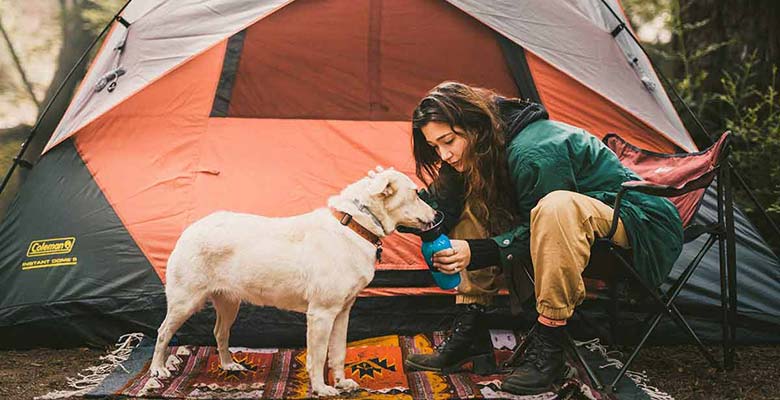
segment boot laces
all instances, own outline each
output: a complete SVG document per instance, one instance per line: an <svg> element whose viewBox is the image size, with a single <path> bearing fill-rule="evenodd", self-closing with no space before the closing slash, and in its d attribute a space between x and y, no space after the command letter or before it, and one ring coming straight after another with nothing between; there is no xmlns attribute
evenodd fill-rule
<svg viewBox="0 0 780 400"><path fill-rule="evenodd" d="M458 315L454 321L453 327L449 335L445 337L439 345L435 346L435 351L440 352L446 350L447 346L451 344L453 338L463 330L464 321L470 321L469 324L474 324L474 313L484 313L484 307L474 304L470 304L464 312Z"/></svg>
<svg viewBox="0 0 780 400"><path fill-rule="evenodd" d="M437 352L441 352L446 349L447 346L455 335L456 333L460 332L462 324L462 321L458 320L455 324L455 325L451 333L442 340L443 341L436 346L435 345L435 349Z"/></svg>
<svg viewBox="0 0 780 400"><path fill-rule="evenodd" d="M520 363L521 365L528 363L533 365L540 370L546 365L551 358L552 348L552 344L547 341L541 334L536 334L529 338L530 342Z"/></svg>

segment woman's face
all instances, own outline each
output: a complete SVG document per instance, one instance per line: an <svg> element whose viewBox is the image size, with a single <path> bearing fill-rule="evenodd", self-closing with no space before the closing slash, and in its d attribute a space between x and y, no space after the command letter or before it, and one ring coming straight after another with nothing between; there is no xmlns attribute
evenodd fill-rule
<svg viewBox="0 0 780 400"><path fill-rule="evenodd" d="M462 157L468 143L463 134L462 128L455 126L453 130L448 123L432 121L421 128L428 144L434 148L442 160L446 162L458 172L463 172L464 168Z"/></svg>

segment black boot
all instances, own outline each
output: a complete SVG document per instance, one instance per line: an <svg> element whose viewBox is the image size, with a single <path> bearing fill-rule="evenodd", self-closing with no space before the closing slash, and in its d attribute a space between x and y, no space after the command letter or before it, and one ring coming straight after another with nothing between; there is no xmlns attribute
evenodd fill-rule
<svg viewBox="0 0 780 400"><path fill-rule="evenodd" d="M447 373L458 371L469 362L473 362L473 372L482 375L486 375L495 372L496 368L492 345L488 329L484 321L485 307L478 304L470 304L465 307L465 311L456 316L450 336L437 346L436 351L431 354L412 354L407 357L404 364L407 370L423 370Z"/></svg>
<svg viewBox="0 0 780 400"><path fill-rule="evenodd" d="M509 393L521 395L539 394L552 390L552 385L562 379L568 370L565 361L565 352L563 346L564 335L561 327L553 328L538 324L535 333L530 336L528 346L512 373L502 381L501 390Z"/></svg>

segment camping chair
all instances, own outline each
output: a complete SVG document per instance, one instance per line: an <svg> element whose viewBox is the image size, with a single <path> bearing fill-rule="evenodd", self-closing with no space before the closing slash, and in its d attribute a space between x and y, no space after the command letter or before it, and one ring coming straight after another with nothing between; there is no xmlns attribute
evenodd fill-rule
<svg viewBox="0 0 780 400"><path fill-rule="evenodd" d="M613 133L608 135L602 141L614 151L623 164L641 176L645 180L625 182L616 197L614 218L609 233L606 237L597 239L593 247L594 256L588 269L592 267L596 274L609 270L608 285L611 301L611 319L612 331L616 332L618 295L617 288L619 280L627 278L631 283L645 293L657 311L649 318L646 330L618 374L606 388L611 391L625 373L664 315L669 316L695 343L704 356L714 368L720 368L719 364L707 349L675 305L675 300L696 269L707 252L717 240L719 244L723 362L725 369L733 368L733 343L735 335L736 283L735 241L732 191L730 186L728 158L730 132L725 132L715 143L705 150L694 153L662 154L637 148ZM631 252L613 245L611 238L616 231L622 196L630 190L656 196L668 197L678 210L684 227L684 243L688 243L703 235L709 235L705 244L683 271L665 292L643 280L632 266ZM716 222L705 225L693 223L694 216L702 202L705 191L717 175L718 179L717 189L718 217ZM596 386L602 386L575 348L575 353ZM605 260L605 255L614 261L606 268L592 264Z"/></svg>
<svg viewBox="0 0 780 400"><path fill-rule="evenodd" d="M589 266L585 269L584 276L604 279L609 293L611 323L613 338L617 321L618 285L627 281L646 295L656 312L647 319L647 328L635 348L611 383L604 387L580 353L570 335L566 332L568 346L585 370L597 390L611 391L623 376L664 315L669 316L695 343L709 363L717 369L719 365L687 322L675 304L675 300L707 252L717 240L719 242L724 366L728 369L733 368L733 342L735 334L734 320L736 311L735 240L732 196L729 183L729 166L727 160L729 132L725 132L709 149L694 153L665 154L652 152L635 147L615 134L609 134L602 141L615 152L623 164L641 176L645 180L624 182L616 197L614 218L608 236L597 239L593 246ZM617 229L619 212L622 198L628 190L669 198L679 211L684 229L684 242L688 243L706 233L710 236L700 251L666 291L647 283L633 268L630 250L622 249L610 241ZM706 189L717 175L718 218L715 223L704 225L692 223L693 218L701 203ZM523 341L505 365L509 363L524 352L527 341Z"/></svg>

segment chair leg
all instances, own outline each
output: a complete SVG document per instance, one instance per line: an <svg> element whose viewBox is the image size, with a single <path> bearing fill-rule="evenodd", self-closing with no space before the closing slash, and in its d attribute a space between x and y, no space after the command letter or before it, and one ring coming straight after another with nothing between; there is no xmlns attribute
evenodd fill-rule
<svg viewBox="0 0 780 400"><path fill-rule="evenodd" d="M568 346L567 346L573 354L577 360L584 368L590 380L594 385L595 389L600 391L604 389L604 387L600 380L587 362L583 357L579 351L576 344L566 328L564 327L564 332ZM614 385L611 385L607 390L611 390Z"/></svg>
<svg viewBox="0 0 780 400"><path fill-rule="evenodd" d="M692 329L673 303L673 299L669 299L667 305L669 308L665 308L657 313L652 319L650 326L646 331L644 335L624 364L618 374L607 388L613 388L627 371L637 355L657 326L664 314L669 315L672 320L676 323L693 338L703 355L714 368L719 368L720 366Z"/></svg>
<svg viewBox="0 0 780 400"><path fill-rule="evenodd" d="M714 369L721 369L719 364L712 355L690 326L674 304L669 305L672 311L672 320L685 331L695 342L700 351Z"/></svg>
<svg viewBox="0 0 780 400"><path fill-rule="evenodd" d="M658 312L651 321L650 327L648 328L642 338L628 358L625 362L617 375L609 385L608 388L614 388L617 383L625 374L637 355L644 345L649 337L657 326L660 320L663 315L663 312Z"/></svg>
<svg viewBox="0 0 780 400"><path fill-rule="evenodd" d="M647 285L630 265L622 257L618 256L618 258L629 273L633 275L654 301L660 310L652 319L650 325L641 340L627 360L624 364L616 378L612 382L609 387L613 387L625 373L636 356L657 326L662 316L667 315L694 339L707 360L717 368L718 366L714 359L709 353L693 330L692 330L673 303L676 298L680 293L683 286L691 276L707 249L711 247L715 239L711 236L703 248L703 249L686 268L678 279L678 281L671 289L671 293L663 297L652 288Z"/></svg>
<svg viewBox="0 0 780 400"><path fill-rule="evenodd" d="M526 349L528 345L528 340L537 328L537 324L533 324L524 338L522 342L519 343L511 355L502 365L501 369L506 371L511 369L512 365L518 357L522 356Z"/></svg>
<svg viewBox="0 0 780 400"><path fill-rule="evenodd" d="M715 236L710 236L702 249L683 272L676 283L665 296L665 299L658 304L663 306L663 311L694 340L699 349L710 364L717 370L720 366L701 341L674 304L677 297L681 292L683 287L688 281L703 257L715 242ZM660 301L660 297L653 297Z"/></svg>
<svg viewBox="0 0 780 400"><path fill-rule="evenodd" d="M619 305L619 291L618 284L616 279L612 279L609 285L609 289L610 303L608 309L610 328L610 344L615 346L618 342L618 327Z"/></svg>

